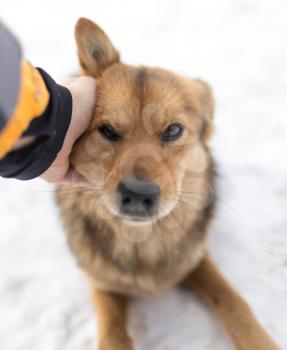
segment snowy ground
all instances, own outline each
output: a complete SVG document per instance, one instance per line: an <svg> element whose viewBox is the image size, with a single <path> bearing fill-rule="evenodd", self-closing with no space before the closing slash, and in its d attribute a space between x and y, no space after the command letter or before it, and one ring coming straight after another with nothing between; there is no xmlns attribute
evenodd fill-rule
<svg viewBox="0 0 287 350"><path fill-rule="evenodd" d="M287 3L283 0L258 0L144 1L31 1L1 0L0 16L19 36L25 47L26 55L36 65L41 66L59 80L74 71L77 65L73 37L73 24L79 16L86 16L98 22L105 29L122 52L122 58L130 63L162 66L190 76L198 76L209 81L213 87L217 98L216 133L213 144L221 175L219 208L216 223L209 242L212 255L225 275L248 301L263 324L277 341L281 349L287 349L287 163L285 152L287 148L287 40ZM52 198L52 187L38 180L27 183L0 180L0 277L0 350L95 350L96 334L95 319L87 298L87 290L81 275L67 249ZM138 350L224 350L233 348L217 321L205 306L194 296L172 289L159 298L148 301L137 300L131 305L129 328Z"/></svg>

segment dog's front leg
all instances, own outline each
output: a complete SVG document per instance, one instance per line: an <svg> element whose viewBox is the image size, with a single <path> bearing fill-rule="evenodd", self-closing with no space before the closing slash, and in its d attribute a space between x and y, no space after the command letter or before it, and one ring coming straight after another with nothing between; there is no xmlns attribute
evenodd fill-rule
<svg viewBox="0 0 287 350"><path fill-rule="evenodd" d="M207 254L206 254L200 264L183 282L183 286L194 290L211 305L221 320L231 337L237 349L244 350L272 350L279 349L255 318L249 306L232 288L225 280Z"/></svg>
<svg viewBox="0 0 287 350"><path fill-rule="evenodd" d="M91 294L92 301L95 307L98 321L99 345L99 350L133 350L132 342L127 333L126 327L127 323L127 299L122 296L106 292L100 291L92 287Z"/></svg>

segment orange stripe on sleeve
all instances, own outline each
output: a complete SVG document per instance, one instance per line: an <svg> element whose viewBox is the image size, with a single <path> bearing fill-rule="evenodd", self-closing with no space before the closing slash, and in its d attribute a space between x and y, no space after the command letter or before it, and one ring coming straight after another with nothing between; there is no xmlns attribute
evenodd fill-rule
<svg viewBox="0 0 287 350"><path fill-rule="evenodd" d="M48 106L49 100L49 93L43 80L38 70L33 67L29 62L23 61L21 65L21 72L20 87L17 105L16 106L12 117L0 134L0 159L4 157L12 148L16 142L28 128L33 119L42 115Z"/></svg>

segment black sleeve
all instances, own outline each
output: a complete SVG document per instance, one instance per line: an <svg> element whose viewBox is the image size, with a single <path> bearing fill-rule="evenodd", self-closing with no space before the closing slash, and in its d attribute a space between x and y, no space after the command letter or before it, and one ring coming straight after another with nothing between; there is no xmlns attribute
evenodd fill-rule
<svg viewBox="0 0 287 350"><path fill-rule="evenodd" d="M64 87L58 84L43 70L39 69L49 91L50 97L49 103L46 110L43 115L33 120L29 128L22 136L37 136L36 142L22 149L10 153L0 161L0 176L8 178L15 178L21 180L29 180L37 177L47 170L54 160L61 149L68 129L70 124L72 112L72 97L70 91Z"/></svg>

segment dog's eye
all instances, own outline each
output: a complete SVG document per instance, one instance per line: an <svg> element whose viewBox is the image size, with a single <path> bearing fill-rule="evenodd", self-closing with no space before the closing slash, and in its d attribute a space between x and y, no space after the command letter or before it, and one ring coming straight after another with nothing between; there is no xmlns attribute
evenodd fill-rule
<svg viewBox="0 0 287 350"><path fill-rule="evenodd" d="M102 124L98 129L101 135L106 139L110 141L118 141L120 137L120 136L111 125L107 124Z"/></svg>
<svg viewBox="0 0 287 350"><path fill-rule="evenodd" d="M174 141L178 139L182 135L184 128L181 124L177 123L173 123L161 134L161 138L162 142L166 143Z"/></svg>

